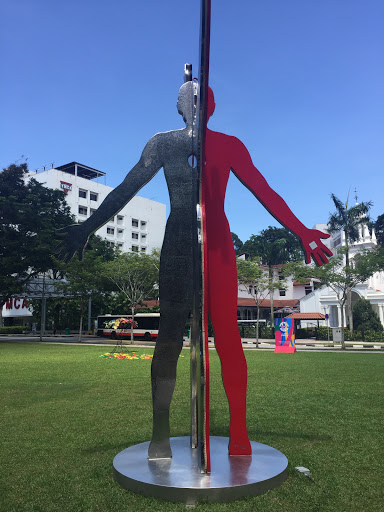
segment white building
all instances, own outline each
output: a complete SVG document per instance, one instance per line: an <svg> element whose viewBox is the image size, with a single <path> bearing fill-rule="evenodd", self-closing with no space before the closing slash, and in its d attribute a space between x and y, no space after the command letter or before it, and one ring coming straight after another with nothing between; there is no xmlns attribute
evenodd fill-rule
<svg viewBox="0 0 384 512"><path fill-rule="evenodd" d="M341 307L338 302L334 291L326 286L320 288L305 296L300 301L300 313L307 313L318 312L329 315L329 326L334 327L341 326ZM352 306L361 297L369 300L374 310L378 315L383 326L384 326L384 272L377 272L364 283L359 284L352 289ZM376 245L376 239L374 231L370 234L366 225L359 228L360 237L358 241L350 245L350 258L352 259L359 252L366 250L372 250ZM345 234L341 231L334 234L328 239L331 250L334 250L345 245ZM316 225L316 229L326 230L327 225ZM346 326L347 319L346 308L344 308L344 326ZM306 322L302 322L302 326L306 326ZM321 322L322 325L327 325L326 322ZM323 226L319 229L317 226Z"/></svg>
<svg viewBox="0 0 384 512"><path fill-rule="evenodd" d="M274 281L276 282L281 279L282 283L282 288L274 290L273 297L274 309L277 314L282 313L287 314L292 312L299 311L299 300L303 297L312 293L315 287L315 283L312 279L304 284L295 281L290 277L283 279L281 272L283 265L275 265L272 267L274 275ZM238 319L245 320L252 320L256 318L256 307L254 298L252 296L253 288L252 283L245 285L240 284L238 288ZM261 318L266 319L270 319L270 295L266 293L266 298L262 301L260 310ZM268 275L268 267L264 265L263 269L266 275ZM242 255L238 258L245 259L245 255Z"/></svg>
<svg viewBox="0 0 384 512"><path fill-rule="evenodd" d="M154 249L162 247L166 221L166 206L158 202L138 196L135 196L122 210L99 229L96 234L117 246L124 252L133 252L150 253ZM67 164L38 173L30 172L29 176L34 178L46 187L65 190L66 200L77 222L83 222L97 209L106 197L114 189L105 184L105 173L76 162Z"/></svg>

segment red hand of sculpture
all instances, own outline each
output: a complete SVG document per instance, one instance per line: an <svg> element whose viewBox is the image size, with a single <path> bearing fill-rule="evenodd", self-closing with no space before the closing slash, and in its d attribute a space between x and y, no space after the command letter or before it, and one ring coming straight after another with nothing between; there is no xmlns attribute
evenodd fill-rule
<svg viewBox="0 0 384 512"><path fill-rule="evenodd" d="M311 261L311 255L317 265L321 267L324 263L328 263L328 257L332 256L332 251L325 246L321 239L326 239L331 236L318 230L308 229L305 234L300 236L303 248L305 252L306 263L309 264Z"/></svg>

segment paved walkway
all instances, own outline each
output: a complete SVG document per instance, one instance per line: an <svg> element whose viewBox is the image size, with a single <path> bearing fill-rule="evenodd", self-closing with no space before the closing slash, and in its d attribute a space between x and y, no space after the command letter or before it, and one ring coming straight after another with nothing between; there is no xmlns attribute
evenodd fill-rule
<svg viewBox="0 0 384 512"><path fill-rule="evenodd" d="M342 352L340 343L336 343L311 339L300 339L296 341L297 351L315 351L338 352L343 353L348 352L352 353L357 352L384 353L384 344L379 344L372 342L345 342L346 346L346 350ZM78 335L48 335L42 337L42 343L57 344L64 343L74 345L86 345L115 346L116 342L114 341L92 335L83 335L81 344L78 341ZM260 339L258 348L256 348L255 340L243 338L242 342L244 350L266 350L273 351L275 346L274 340L266 339ZM0 342L31 343L41 343L39 335L0 335ZM135 341L132 346L128 340L124 340L123 346L146 347L154 347L154 342ZM213 338L209 338L209 348L214 350L214 345ZM189 348L189 340L184 337L184 348Z"/></svg>

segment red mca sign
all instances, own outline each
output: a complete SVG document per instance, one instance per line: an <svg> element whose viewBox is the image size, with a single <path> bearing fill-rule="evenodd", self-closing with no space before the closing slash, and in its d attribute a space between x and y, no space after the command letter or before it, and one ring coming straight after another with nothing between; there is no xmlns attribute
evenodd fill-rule
<svg viewBox="0 0 384 512"><path fill-rule="evenodd" d="M12 298L5 303L3 307L3 317L26 316L32 316L32 312L28 308L27 300L24 298Z"/></svg>

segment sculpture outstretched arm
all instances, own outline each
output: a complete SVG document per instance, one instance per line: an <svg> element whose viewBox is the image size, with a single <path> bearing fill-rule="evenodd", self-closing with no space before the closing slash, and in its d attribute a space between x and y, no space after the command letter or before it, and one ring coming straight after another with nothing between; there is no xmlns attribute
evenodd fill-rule
<svg viewBox="0 0 384 512"><path fill-rule="evenodd" d="M83 251L90 235L103 225L124 207L157 172L162 167L162 163L157 151L157 136L155 135L146 145L139 161L131 170L120 185L109 193L97 210L84 222L80 224L69 225L56 231L60 236L64 236L63 240L55 249L58 258L68 262L74 255L77 251L80 260L82 259Z"/></svg>
<svg viewBox="0 0 384 512"><path fill-rule="evenodd" d="M328 262L328 257L332 256L332 252L324 245L321 239L329 238L330 235L314 229L309 229L300 222L290 209L283 199L270 187L265 179L254 165L247 149L238 139L231 137L231 169L238 178L255 196L274 217L283 225L300 238L305 253L306 263L310 263L312 257L319 267Z"/></svg>

